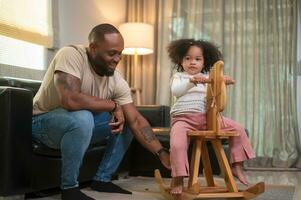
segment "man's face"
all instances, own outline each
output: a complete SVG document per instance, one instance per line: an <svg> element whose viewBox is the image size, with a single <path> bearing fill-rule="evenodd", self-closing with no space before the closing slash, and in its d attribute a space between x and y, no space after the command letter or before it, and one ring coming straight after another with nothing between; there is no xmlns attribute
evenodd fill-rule
<svg viewBox="0 0 301 200"><path fill-rule="evenodd" d="M117 65L121 59L121 54L124 48L124 43L123 39L121 35L117 33L112 33L108 34L104 34L104 41L91 44L90 45L90 59L93 68L96 73L101 76L111 76L113 75Z"/></svg>

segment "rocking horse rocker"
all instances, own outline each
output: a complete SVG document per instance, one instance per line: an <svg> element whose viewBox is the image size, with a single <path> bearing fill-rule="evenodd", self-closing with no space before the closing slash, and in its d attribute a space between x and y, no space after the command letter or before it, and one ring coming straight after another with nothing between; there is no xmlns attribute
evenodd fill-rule
<svg viewBox="0 0 301 200"><path fill-rule="evenodd" d="M194 141L191 161L190 166L190 174L187 188L185 188L180 198L184 200L201 199L252 199L264 192L264 183L262 182L256 184L243 191L239 191L234 179L230 166L223 148L221 142L222 139L227 139L231 136L232 137L238 136L239 133L232 131L222 131L220 128L220 122L222 118L220 113L224 110L226 103L226 86L223 77L223 69L224 63L221 61L217 61L214 65L209 74L209 78L207 82L208 86L207 88L206 109L207 130L188 131L188 136ZM207 146L207 141L211 142L214 150L221 170L221 174L225 182L225 186L218 186L214 180L211 166ZM170 188L164 182L158 169L155 169L155 177L156 181L159 185L162 195L167 199L174 199L170 194ZM203 170L203 174L207 184L207 186L202 186L199 182L198 176L200 161L202 157Z"/></svg>

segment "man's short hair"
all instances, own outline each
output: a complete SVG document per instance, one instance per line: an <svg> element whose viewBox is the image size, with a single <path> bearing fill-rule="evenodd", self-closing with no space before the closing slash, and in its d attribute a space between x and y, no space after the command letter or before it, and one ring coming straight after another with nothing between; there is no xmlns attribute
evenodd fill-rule
<svg viewBox="0 0 301 200"><path fill-rule="evenodd" d="M107 34L114 33L118 33L120 34L119 30L115 27L113 25L105 23L106 24L100 24L94 27L91 31L88 38L89 42L89 44L94 43L92 42L97 42L105 40L104 39L104 35Z"/></svg>

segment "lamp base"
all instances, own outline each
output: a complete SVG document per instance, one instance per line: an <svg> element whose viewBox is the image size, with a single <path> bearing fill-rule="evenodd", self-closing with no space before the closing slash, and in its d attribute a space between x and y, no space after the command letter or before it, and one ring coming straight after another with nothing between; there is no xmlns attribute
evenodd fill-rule
<svg viewBox="0 0 301 200"><path fill-rule="evenodd" d="M135 104L137 105L141 105L141 89L139 88L133 88L132 86L131 91L135 97Z"/></svg>

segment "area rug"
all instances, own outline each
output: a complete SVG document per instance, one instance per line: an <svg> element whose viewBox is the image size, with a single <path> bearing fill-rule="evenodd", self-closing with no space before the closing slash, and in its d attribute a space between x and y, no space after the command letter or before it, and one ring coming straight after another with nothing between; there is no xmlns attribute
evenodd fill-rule
<svg viewBox="0 0 301 200"><path fill-rule="evenodd" d="M156 183L153 178L141 177L134 177L136 178L130 177L132 178L120 180L116 183L119 185L132 191L134 191L134 196L133 194L132 199L137 200L143 199L144 200L158 200L165 199L160 196L159 187ZM294 186L280 185L266 185L265 188L265 192L256 198L254 199L259 200L293 200L294 196L295 188ZM168 183L169 185L170 179L164 179L167 185ZM241 184L237 184L240 189L243 189L243 186ZM222 183L222 181L218 179L217 182Z"/></svg>
<svg viewBox="0 0 301 200"><path fill-rule="evenodd" d="M123 188L133 192L133 195L127 195L107 193L101 193L93 191L88 187L81 190L88 195L98 200L165 200L159 191L159 187L153 178L143 177L129 177L127 178L122 178L113 182ZM256 200L293 200L295 188L294 186L272 185L266 185L266 189L264 193L257 197ZM61 195L57 194L58 195L54 195L42 198L28 198L26 199L43 200L59 200ZM168 185L171 179L163 179ZM242 185L238 185L239 188L242 189Z"/></svg>
<svg viewBox="0 0 301 200"><path fill-rule="evenodd" d="M154 182L154 178L142 177L131 177L127 179L121 179L116 182L118 185L131 191L133 191L133 194L131 200L162 200L164 199L161 195L159 191L159 187L155 181ZM293 200L295 190L295 186L277 185L266 185L265 188L265 192L256 198L256 200ZM170 179L164 179L167 185L168 183L169 185ZM240 189L243 189L243 186L241 184L237 184ZM217 182L221 185L222 181L218 179L217 178ZM118 199L120 200L123 199L119 197ZM205 180L200 180L203 181Z"/></svg>
<svg viewBox="0 0 301 200"><path fill-rule="evenodd" d="M294 186L272 185L267 185L265 189L265 192L256 198L254 199L259 200L293 200L294 196L295 188Z"/></svg>

